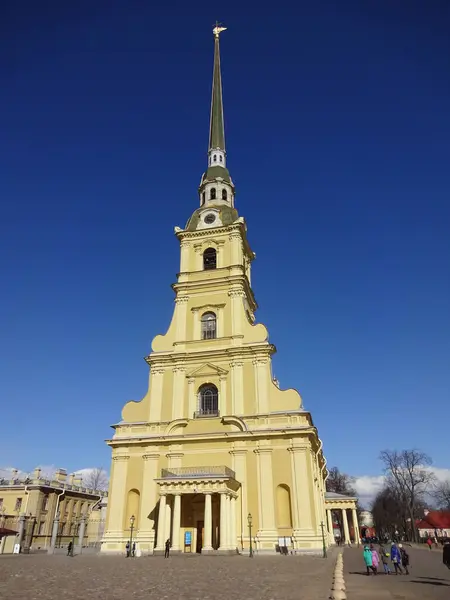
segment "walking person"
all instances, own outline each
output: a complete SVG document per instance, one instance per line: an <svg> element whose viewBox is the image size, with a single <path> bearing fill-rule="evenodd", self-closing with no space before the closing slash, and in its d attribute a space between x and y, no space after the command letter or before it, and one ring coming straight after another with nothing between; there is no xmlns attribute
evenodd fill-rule
<svg viewBox="0 0 450 600"><path fill-rule="evenodd" d="M376 571L372 564L373 558L372 553L368 545L367 547L367 544L364 548L363 553L363 558L366 566L367 576L370 576L371 570L376 576Z"/></svg>
<svg viewBox="0 0 450 600"><path fill-rule="evenodd" d="M391 573L388 562L388 558L390 557L389 551L388 553L385 548L382 544L379 550L379 552L383 566L384 572L385 574L390 575Z"/></svg>
<svg viewBox="0 0 450 600"><path fill-rule="evenodd" d="M135 557L136 549L136 542L133 542L131 553L131 556L134 557Z"/></svg>
<svg viewBox="0 0 450 600"><path fill-rule="evenodd" d="M164 556L165 558L169 558L170 554L170 545L171 547L170 539L167 539L165 543L165 552Z"/></svg>
<svg viewBox="0 0 450 600"><path fill-rule="evenodd" d="M432 542L431 537L428 537L427 542L426 542L428 546L430 551L432 550Z"/></svg>
<svg viewBox="0 0 450 600"><path fill-rule="evenodd" d="M400 551L396 544L392 542L391 551L391 560L394 566L396 576L398 573L402 574L401 561L401 556Z"/></svg>
<svg viewBox="0 0 450 600"><path fill-rule="evenodd" d="M72 554L73 543L71 540L68 545L67 552L67 556L71 556Z"/></svg>
<svg viewBox="0 0 450 600"><path fill-rule="evenodd" d="M444 542L443 551L443 560L444 566L445 564L449 570L450 568L450 540L447 538Z"/></svg>
<svg viewBox="0 0 450 600"><path fill-rule="evenodd" d="M126 557L130 557L130 545L129 541L127 541L126 546Z"/></svg>
<svg viewBox="0 0 450 600"><path fill-rule="evenodd" d="M399 548L401 556L401 563L405 571L406 575L409 575L409 569L408 571L409 561L409 555L403 547L402 544L399 544Z"/></svg>
<svg viewBox="0 0 450 600"><path fill-rule="evenodd" d="M372 554L372 565L374 570L376 575L378 572L379 562L379 558L378 553L373 544L370 545L370 550Z"/></svg>

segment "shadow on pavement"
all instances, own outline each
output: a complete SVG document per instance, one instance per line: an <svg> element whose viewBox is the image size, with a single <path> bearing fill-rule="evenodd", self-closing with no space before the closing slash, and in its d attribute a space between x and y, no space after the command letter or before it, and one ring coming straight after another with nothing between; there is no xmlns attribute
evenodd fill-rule
<svg viewBox="0 0 450 600"><path fill-rule="evenodd" d="M442 578L432 577L418 576L418 579L422 579L433 580L440 581L449 582L450 580Z"/></svg>
<svg viewBox="0 0 450 600"><path fill-rule="evenodd" d="M414 583L427 585L438 586L450 587L450 584L448 583L442 583L444 582L433 580L435 581L428 581L414 580L410 580L409 583Z"/></svg>

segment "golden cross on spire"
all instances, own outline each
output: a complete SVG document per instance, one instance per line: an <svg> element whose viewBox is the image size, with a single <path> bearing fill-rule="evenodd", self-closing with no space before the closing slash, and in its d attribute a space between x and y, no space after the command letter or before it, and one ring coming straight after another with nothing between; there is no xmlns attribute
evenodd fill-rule
<svg viewBox="0 0 450 600"><path fill-rule="evenodd" d="M213 33L216 38L218 38L221 32L227 29L228 28L224 27L221 25L216 21L216 23L213 29Z"/></svg>

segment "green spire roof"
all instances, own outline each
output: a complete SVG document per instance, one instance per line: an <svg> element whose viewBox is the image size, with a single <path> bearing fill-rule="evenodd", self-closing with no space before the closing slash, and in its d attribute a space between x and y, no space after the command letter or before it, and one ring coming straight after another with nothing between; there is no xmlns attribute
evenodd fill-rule
<svg viewBox="0 0 450 600"><path fill-rule="evenodd" d="M226 28L216 26L214 33L215 44L214 55L214 63L211 108L209 144L209 150L218 148L225 151L225 143L224 124L223 111L222 88L220 62L219 33Z"/></svg>

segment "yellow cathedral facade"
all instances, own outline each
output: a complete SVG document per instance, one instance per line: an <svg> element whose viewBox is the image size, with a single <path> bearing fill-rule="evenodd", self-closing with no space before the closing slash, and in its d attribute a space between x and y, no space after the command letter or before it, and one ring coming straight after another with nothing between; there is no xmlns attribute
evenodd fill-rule
<svg viewBox="0 0 450 600"><path fill-rule="evenodd" d="M148 392L141 401L126 403L112 439L107 442L112 449L112 464L106 527L101 552L110 553L123 552L130 535L140 554L159 554L169 539L172 552L239 553L274 553L283 545L293 552L319 552L333 540L333 526L325 495L326 463L318 433L296 389L281 390L272 375L271 358L276 349L269 341L266 326L255 323L256 300L251 285L251 266L255 256L249 244L246 224L235 208L235 188L226 165L219 36L223 28L216 26L214 30L214 62L208 159L208 165L199 185L200 208L194 211L184 229L176 227L175 234L180 244L180 270L173 288L176 296L173 317L166 334L154 337L151 354L145 359L150 368Z"/></svg>

